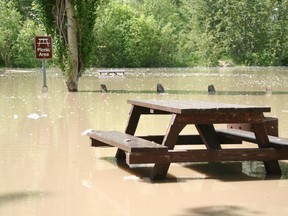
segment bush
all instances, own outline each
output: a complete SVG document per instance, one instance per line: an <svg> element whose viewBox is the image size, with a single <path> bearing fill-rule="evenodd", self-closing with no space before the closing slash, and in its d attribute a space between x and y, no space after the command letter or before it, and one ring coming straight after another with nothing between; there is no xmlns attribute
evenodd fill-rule
<svg viewBox="0 0 288 216"><path fill-rule="evenodd" d="M36 67L40 66L40 61L35 59L34 50L34 39L38 32L39 36L41 34L39 29L38 30L35 24L32 20L26 20L23 25L22 29L20 31L16 42L14 47L13 48L13 66L20 67L25 67L29 68Z"/></svg>
<svg viewBox="0 0 288 216"><path fill-rule="evenodd" d="M154 67L168 65L172 60L171 55L172 51L169 49L173 48L172 41L164 37L156 21L153 16L145 17L144 15L140 15L128 5L113 2L98 9L99 16L96 20L96 24L94 30L96 38L96 45L97 49L94 55L94 65L101 67ZM169 31L170 26L167 26L165 33L170 36Z"/></svg>

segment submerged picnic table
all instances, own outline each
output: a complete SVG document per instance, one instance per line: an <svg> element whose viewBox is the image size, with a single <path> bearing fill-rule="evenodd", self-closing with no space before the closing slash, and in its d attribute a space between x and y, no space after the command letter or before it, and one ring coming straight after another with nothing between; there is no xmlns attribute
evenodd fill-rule
<svg viewBox="0 0 288 216"><path fill-rule="evenodd" d="M88 134L92 141L92 146L100 146L107 145L117 147L116 159L121 160L126 159L127 164L138 164L151 163L155 164L150 177L153 180L166 178L170 163L185 162L206 162L259 160L264 162L265 167L267 174L281 174L281 170L279 165L278 160L288 159L288 139L272 136L268 136L265 126L265 121L264 112L270 112L270 107L264 106L239 105L235 104L219 103L205 101L175 100L127 100L131 105L131 109L128 122L125 133L114 131L92 131ZM140 119L141 115L171 115L171 119L165 135L144 136L138 137L134 136ZM215 124L228 124L231 123L250 123L253 129L252 132L234 129L227 129L215 130ZM257 144L255 148L222 148L221 144L228 144L242 143L242 141L248 141ZM193 135L179 135L186 125L194 124L199 134ZM206 149L174 149L175 145L201 144L205 144Z"/></svg>
<svg viewBox="0 0 288 216"><path fill-rule="evenodd" d="M113 75L124 75L126 71L123 69L107 69L103 70L97 70L97 72L101 75L106 75L104 76Z"/></svg>

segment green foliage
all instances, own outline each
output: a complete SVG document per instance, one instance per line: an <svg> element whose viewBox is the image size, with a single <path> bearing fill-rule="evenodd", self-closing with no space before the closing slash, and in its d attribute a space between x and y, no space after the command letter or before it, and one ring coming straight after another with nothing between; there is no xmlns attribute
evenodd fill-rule
<svg viewBox="0 0 288 216"><path fill-rule="evenodd" d="M76 15L79 58L78 78L82 75L85 69L90 66L107 67L149 67L172 66L217 66L222 59L241 65L261 65L265 66L274 65L288 65L288 0L152 0L73 0ZM64 0L18 0L8 1L0 1L0 63L6 66L31 67L37 66L34 56L32 43L36 34L44 34L53 35L54 51L54 60L68 78L71 67L69 60L69 52L67 40L67 26ZM46 34L40 27L45 23Z"/></svg>
<svg viewBox="0 0 288 216"><path fill-rule="evenodd" d="M21 27L21 17L19 12L17 12L13 6L12 2L4 3L6 2L0 1L0 54L1 58L6 66L11 66L12 64L11 60L13 47L17 39L18 33Z"/></svg>
<svg viewBox="0 0 288 216"><path fill-rule="evenodd" d="M34 21L29 18L30 16L22 17L11 0L9 3L5 3L1 0L0 5L0 50L1 58L3 62L6 67L35 67L39 66L39 61L35 60L34 53L34 40L35 36L41 34L43 31L40 24L36 24ZM23 8L23 13L25 6L21 7L17 3L18 8ZM31 10L32 12L32 7L29 7Z"/></svg>
<svg viewBox="0 0 288 216"><path fill-rule="evenodd" d="M202 31L206 39L206 43L201 46L201 50L206 51L211 50L205 58L209 60L208 64L213 64L219 60L222 56L229 56L235 62L239 64L252 65L274 65L285 64L285 60L287 55L287 42L285 33L287 28L287 1L261 0L244 0L238 1L222 0L216 1L208 0L197 4L200 6L198 21L199 27Z"/></svg>
<svg viewBox="0 0 288 216"><path fill-rule="evenodd" d="M31 19L33 15L33 11L32 6L33 8L33 1L35 0L13 0L15 9L20 13L23 20L26 20L27 18Z"/></svg>
<svg viewBox="0 0 288 216"><path fill-rule="evenodd" d="M93 33L93 29L95 24L96 14L96 8L98 4L98 0L74 0L76 14L78 34L79 66L79 76L80 76L84 73L85 67L86 69L89 65L90 67L91 54L93 50L94 47L91 45L94 43L95 37Z"/></svg>
<svg viewBox="0 0 288 216"><path fill-rule="evenodd" d="M158 63L157 60L160 60L159 52L160 46L159 40L159 36L155 30L156 26L155 20L150 16L147 20L143 17L134 17L129 21L130 26L125 37L125 41L124 54L126 57L127 67L142 67L157 66Z"/></svg>
<svg viewBox="0 0 288 216"><path fill-rule="evenodd" d="M138 4L138 9L147 17L152 16L155 20L158 26L156 27L159 31L160 38L159 38L161 45L160 52L162 59L161 66L182 66L191 65L194 63L195 57L193 53L194 49L194 44L190 44L189 37L190 37L189 33L192 29L193 17L192 19L193 11L189 6L192 4L189 0L186 3L186 0L160 0L156 1L152 0L143 0L139 6Z"/></svg>
<svg viewBox="0 0 288 216"><path fill-rule="evenodd" d="M34 4L36 4L37 11L36 17L40 17L37 19L41 19L45 27L46 32L50 35L56 34L55 31L56 31L56 27L58 24L59 23L54 21L56 21L55 17L53 13L54 13L58 12L56 6L57 0L35 0Z"/></svg>
<svg viewBox="0 0 288 216"><path fill-rule="evenodd" d="M13 65L19 67L28 67L26 68L36 67L40 66L41 62L40 61L35 59L34 48L34 39L36 35L43 35L41 28L38 27L40 26L36 26L35 22L29 19L23 23L23 26L19 33L17 40L14 47L13 48L13 54L14 58L13 61Z"/></svg>
<svg viewBox="0 0 288 216"><path fill-rule="evenodd" d="M98 8L98 14L94 31L96 36L96 46L98 49L96 51L94 64L95 62L97 66L106 67L147 67L170 66L176 65L175 54L177 50L177 41L175 25L170 23L165 23L161 28L157 19L152 13L142 13L137 6L132 7L130 4L123 4L117 0Z"/></svg>
<svg viewBox="0 0 288 216"><path fill-rule="evenodd" d="M96 36L96 46L98 49L96 55L98 58L98 66L123 67L142 67L155 65L159 55L160 46L159 37L157 34L157 26L153 17L147 19L138 15L132 8L127 5L116 2L112 2L99 8L98 9L99 16L98 14L94 31Z"/></svg>

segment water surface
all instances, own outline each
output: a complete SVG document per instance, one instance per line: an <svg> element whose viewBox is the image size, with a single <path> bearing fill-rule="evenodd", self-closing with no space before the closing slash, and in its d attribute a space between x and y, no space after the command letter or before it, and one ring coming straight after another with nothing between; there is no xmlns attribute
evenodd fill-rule
<svg viewBox="0 0 288 216"><path fill-rule="evenodd" d="M56 215L63 216L96 215L172 215L194 215L198 216L211 215L287 215L288 209L286 201L288 192L287 170L288 166L286 161L281 161L281 166L284 172L282 177L274 179L267 179L261 162L253 162L214 164L201 163L189 164L172 164L167 180L163 182L151 183L149 179L150 166L140 166L132 170L114 161L115 148L92 148L87 137L80 134L87 129L115 130L124 131L130 108L126 99L150 99L157 98L166 99L201 100L271 106L272 111L266 116L275 116L279 118L279 136L288 137L288 72L287 68L165 68L161 69L128 69L125 76L99 77L96 69L90 69L80 80L78 93L70 93L66 91L65 82L59 71L50 69L47 74L48 93L42 93L42 74L40 70L2 70L0 74L0 215L27 215L31 216ZM148 116L141 119L137 134L158 134L165 133L169 118L161 116L157 118ZM211 83L216 87L216 94L208 95L207 88ZM160 82L165 90L165 94L156 94L156 86ZM109 93L100 93L100 84L106 84ZM183 133L195 130L192 126L185 129ZM266 93L266 88L272 89L272 93Z"/></svg>

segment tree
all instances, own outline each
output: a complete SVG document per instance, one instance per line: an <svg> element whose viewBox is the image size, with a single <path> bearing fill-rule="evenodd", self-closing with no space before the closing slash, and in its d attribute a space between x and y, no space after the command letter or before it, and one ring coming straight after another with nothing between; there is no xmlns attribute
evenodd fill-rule
<svg viewBox="0 0 288 216"><path fill-rule="evenodd" d="M187 35L191 30L191 20L192 12L187 8L194 3L189 0L143 0L138 2L135 7L138 6L138 10L142 12L146 17L153 17L158 25L159 32L160 38L159 36L160 48L159 53L163 61L161 66L181 66L186 65L190 63L191 58L187 57L187 53L192 54L187 48L187 43L189 43Z"/></svg>
<svg viewBox="0 0 288 216"><path fill-rule="evenodd" d="M288 38L287 34L288 22L288 1L286 0L271 0L271 5L269 9L271 19L270 23L269 32L269 49L273 57L275 58L274 65L283 65L287 66L288 64L288 42L287 44Z"/></svg>
<svg viewBox="0 0 288 216"><path fill-rule="evenodd" d="M287 59L287 24L288 0L221 0L217 1L209 0L204 1L198 0L193 0L198 7L196 11L197 17L197 28L200 32L199 37L204 43L198 42L200 52L203 57L201 61L207 60L207 65L216 65L221 58L228 58L237 64L252 65L285 65L288 63Z"/></svg>
<svg viewBox="0 0 288 216"><path fill-rule="evenodd" d="M94 61L99 67L152 67L161 66L164 62L163 54L160 53L161 45L161 35L156 21L152 16L146 17L136 11L128 4L123 4L118 1L113 1L98 8L98 14L94 31L96 38L95 45L98 49L98 51L94 56L99 58Z"/></svg>
<svg viewBox="0 0 288 216"><path fill-rule="evenodd" d="M35 0L40 5L40 9L45 26L48 33L54 35L54 43L56 43L56 51L55 53L58 64L66 78L66 84L69 91L78 91L78 81L84 72L89 63L89 59L92 49L93 40L94 38L92 30L94 26L96 15L96 8L98 4L98 0Z"/></svg>
<svg viewBox="0 0 288 216"><path fill-rule="evenodd" d="M10 2L6 3L2 1L0 1L0 56L6 66L11 66L12 62L11 61L13 48L17 39L18 33L21 28L21 17L19 12L14 8L12 3Z"/></svg>

